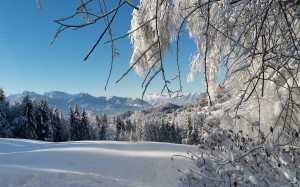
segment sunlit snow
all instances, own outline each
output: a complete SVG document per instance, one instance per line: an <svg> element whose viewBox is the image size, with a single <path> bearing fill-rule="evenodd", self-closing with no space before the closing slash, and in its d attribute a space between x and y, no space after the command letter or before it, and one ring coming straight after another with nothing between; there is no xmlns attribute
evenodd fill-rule
<svg viewBox="0 0 300 187"><path fill-rule="evenodd" d="M186 155L186 150L195 151L195 147L191 146L162 143L132 142L90 141L55 143L26 140L10 139L0 139L0 186L52 186L143 186L174 186L178 183L178 179L182 174L177 170L189 167L189 161L184 159L176 158L172 162L171 157L174 155Z"/></svg>

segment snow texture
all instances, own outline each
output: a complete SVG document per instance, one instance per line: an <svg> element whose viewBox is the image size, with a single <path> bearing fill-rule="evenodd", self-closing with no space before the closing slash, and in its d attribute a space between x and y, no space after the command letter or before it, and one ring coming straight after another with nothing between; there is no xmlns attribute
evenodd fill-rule
<svg viewBox="0 0 300 187"><path fill-rule="evenodd" d="M192 146L180 145L164 143L149 143L145 142L141 143L105 141L89 141L75 142L53 143L29 140L15 139L0 139L0 186L12 187L19 186L42 186L47 187L58 186L107 186L122 187L153 186L176 186L178 183L177 179L182 175L177 171L189 166L189 161L185 159L177 158L172 161L171 156L179 154L186 155L187 150L195 151L196 147Z"/></svg>

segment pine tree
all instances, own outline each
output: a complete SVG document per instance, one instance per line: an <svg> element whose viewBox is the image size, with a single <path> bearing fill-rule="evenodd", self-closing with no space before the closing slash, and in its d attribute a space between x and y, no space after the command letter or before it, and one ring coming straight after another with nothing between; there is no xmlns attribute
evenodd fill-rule
<svg viewBox="0 0 300 187"><path fill-rule="evenodd" d="M39 140L48 141L53 141L53 128L50 117L50 109L48 103L42 99L41 99L38 105L37 106L36 114L37 126L36 134L37 134Z"/></svg>
<svg viewBox="0 0 300 187"><path fill-rule="evenodd" d="M62 122L60 116L60 115L57 109L54 109L51 115L51 122L53 126L53 141L56 142L60 142L64 140L62 132Z"/></svg>
<svg viewBox="0 0 300 187"><path fill-rule="evenodd" d="M108 122L106 114L103 114L100 119L97 115L96 117L96 121L98 129L98 135L100 140L106 140L107 133L108 123Z"/></svg>
<svg viewBox="0 0 300 187"><path fill-rule="evenodd" d="M4 92L2 88L0 88L0 102L5 101L6 98Z"/></svg>
<svg viewBox="0 0 300 187"><path fill-rule="evenodd" d="M169 136L170 142L173 143L177 143L177 139L179 139L177 137L175 125L173 122L170 127Z"/></svg>
<svg viewBox="0 0 300 187"><path fill-rule="evenodd" d="M74 110L74 116L77 118L79 118L80 114L78 109L78 105L75 105Z"/></svg>
<svg viewBox="0 0 300 187"><path fill-rule="evenodd" d="M114 120L114 124L116 125L116 141L123 141L125 128L125 124L124 123L118 115Z"/></svg>
<svg viewBox="0 0 300 187"><path fill-rule="evenodd" d="M6 131L4 130L7 129L9 127L8 116L9 104L6 100L6 98L4 92L2 88L0 88L0 137L6 137L7 135Z"/></svg>
<svg viewBox="0 0 300 187"><path fill-rule="evenodd" d="M176 127L176 133L177 137L176 135L177 140L176 138L176 143L181 144L182 144L182 138L181 131L177 125Z"/></svg>
<svg viewBox="0 0 300 187"><path fill-rule="evenodd" d="M23 106L21 114L23 120L19 123L20 127L19 126L20 134L20 138L31 139L37 139L36 131L37 127L37 124L34 113L34 109L33 104L28 95L23 99L22 105L23 103Z"/></svg>
<svg viewBox="0 0 300 187"><path fill-rule="evenodd" d="M88 140L90 139L89 126L89 121L86 114L85 110L83 110L80 116L80 120L78 124L77 129L79 135L78 140Z"/></svg>
<svg viewBox="0 0 300 187"><path fill-rule="evenodd" d="M75 141L77 136L76 125L77 121L75 117L74 113L71 107L69 107L69 118L68 123L70 130L70 140L74 141L74 139Z"/></svg>
<svg viewBox="0 0 300 187"><path fill-rule="evenodd" d="M159 142L169 142L169 123L164 121L165 120L162 120L160 125L158 131Z"/></svg>

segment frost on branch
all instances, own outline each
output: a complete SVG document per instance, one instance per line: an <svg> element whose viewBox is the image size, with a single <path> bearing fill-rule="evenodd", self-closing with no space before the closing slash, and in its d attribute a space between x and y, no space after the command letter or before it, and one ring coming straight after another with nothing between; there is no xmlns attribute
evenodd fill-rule
<svg viewBox="0 0 300 187"><path fill-rule="evenodd" d="M160 64L162 60L162 56L169 47L170 43L172 39L172 14L170 14L170 1L157 0L141 0L139 10L134 10L132 14L131 26L131 30L138 28L145 23L150 22L135 32L130 35L134 50L130 61L130 65L136 64L135 67L137 74L141 75L145 75L148 68L154 68L155 66Z"/></svg>

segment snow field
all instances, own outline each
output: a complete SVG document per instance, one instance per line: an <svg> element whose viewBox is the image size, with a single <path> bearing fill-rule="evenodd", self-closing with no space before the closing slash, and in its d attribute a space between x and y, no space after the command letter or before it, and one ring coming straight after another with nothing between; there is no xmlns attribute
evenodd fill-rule
<svg viewBox="0 0 300 187"><path fill-rule="evenodd" d="M176 157L173 162L170 158L174 155L186 155L186 151L195 151L197 147L191 146L165 143L143 142L86 141L57 143L28 140L14 139L0 139L0 186L12 187L17 186L29 187L34 186L94 186L126 186L130 187L145 186L176 186L181 175L176 169L184 170L189 167L190 161Z"/></svg>

